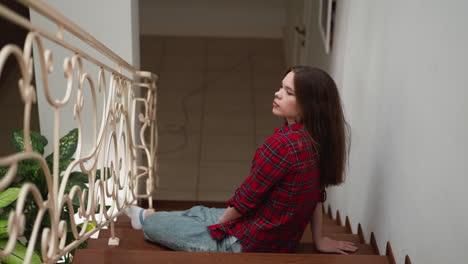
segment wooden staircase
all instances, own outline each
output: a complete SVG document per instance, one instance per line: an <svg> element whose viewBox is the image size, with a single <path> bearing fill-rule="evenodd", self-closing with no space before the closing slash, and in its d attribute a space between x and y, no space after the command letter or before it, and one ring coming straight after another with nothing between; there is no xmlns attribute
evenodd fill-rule
<svg viewBox="0 0 468 264"><path fill-rule="evenodd" d="M323 231L326 236L336 239L350 241L356 244L360 248L357 252L348 256L333 254L325 254L317 252L312 242L312 236L309 226L306 230L295 254L260 253L217 253L195 252L182 252L174 251L159 245L146 241L141 230L135 230L131 228L130 219L124 215L119 216L115 224L116 235L120 240L119 246L107 246L110 235L110 229L101 230L97 239L89 239L87 249L76 250L73 263L156 263L220 263L266 263L270 264L281 263L295 263L299 264L306 263L367 264L392 264L386 256L380 256L376 247L363 242L363 235L351 234L349 226L345 227L333 220L330 212L323 217ZM157 201L155 208L160 211L186 210L200 203L184 202L171 202ZM224 203L202 203L208 207L224 208Z"/></svg>

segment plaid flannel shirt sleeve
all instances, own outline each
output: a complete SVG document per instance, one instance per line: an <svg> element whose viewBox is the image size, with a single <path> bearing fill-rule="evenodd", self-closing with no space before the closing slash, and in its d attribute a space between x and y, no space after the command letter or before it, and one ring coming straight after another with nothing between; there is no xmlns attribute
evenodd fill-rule
<svg viewBox="0 0 468 264"><path fill-rule="evenodd" d="M288 139L279 135L275 135L266 140L266 142L259 148L258 148L253 159L250 174L243 183L236 191L232 198L228 201L228 205L233 206L242 214L245 214L259 206L269 191L283 176L289 172L291 165L291 153L288 146Z"/></svg>

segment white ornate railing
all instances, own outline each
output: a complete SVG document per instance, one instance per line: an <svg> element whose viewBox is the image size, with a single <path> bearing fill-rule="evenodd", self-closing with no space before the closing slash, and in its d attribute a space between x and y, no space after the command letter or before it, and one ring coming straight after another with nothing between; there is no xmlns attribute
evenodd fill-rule
<svg viewBox="0 0 468 264"><path fill-rule="evenodd" d="M21 75L18 81L18 87L24 106L24 126L22 132L15 135L20 152L0 158L0 167L4 168L0 180L0 200L11 199L9 215L7 227L0 235L0 259L6 260L20 248L25 263L38 262L55 263L103 227L110 225L111 231L110 245L119 242L115 236L113 222L126 206L141 198L147 198L152 209L152 192L157 182L156 154L157 142L156 111L156 86L157 76L149 72L138 71L100 42L41 0L20 0L22 4L32 9L57 25L57 32L48 32L0 4L0 16L28 30L24 46L6 45L0 50L0 77L4 69L5 61L12 56L16 59ZM33 46L37 47L34 59L40 62L36 71L40 71L43 91L36 91L44 94L48 104L54 109L54 119L53 154L46 158L42 157L44 138L30 130L30 116L32 104L36 102L37 96L33 83ZM62 64L64 77L66 81L66 92L64 98L53 98L47 76ZM72 34L111 60L116 66L110 66L65 41L64 34ZM72 105L77 129L70 132L65 139L60 140L60 120L63 108ZM45 38L69 51L72 55L59 62L53 61L53 52L42 45ZM83 151L83 129L92 133L92 151ZM84 72L83 64L86 60L100 69L95 73ZM87 117L83 109L85 100L92 102L92 115ZM138 193L138 183L146 181L146 187L142 194ZM83 119L92 120L93 127L83 127ZM84 98L84 89L91 89L92 98ZM83 224L77 226L76 213ZM111 201L110 208L106 208L106 199ZM76 93L76 100L71 100L71 93ZM43 189L36 183L41 181L45 184ZM98 103L103 111L98 113ZM123 70L133 76L125 76ZM98 114L102 119L98 125ZM106 73L111 77L106 80Z"/></svg>

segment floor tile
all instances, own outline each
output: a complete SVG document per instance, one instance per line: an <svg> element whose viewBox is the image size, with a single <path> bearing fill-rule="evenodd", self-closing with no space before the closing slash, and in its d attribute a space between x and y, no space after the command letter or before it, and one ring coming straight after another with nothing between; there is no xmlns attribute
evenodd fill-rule
<svg viewBox="0 0 468 264"><path fill-rule="evenodd" d="M274 129L283 126L284 123L282 119L273 115L274 114L268 115L258 115L257 113L255 122L256 126L256 129L255 127L256 134L267 135L265 134L270 134L270 135L274 133Z"/></svg>
<svg viewBox="0 0 468 264"><path fill-rule="evenodd" d="M206 112L204 115L203 134L206 135L246 135L246 136L253 135L254 127L254 116L242 114L242 112L229 112L225 113L220 111L214 111L212 112Z"/></svg>
<svg viewBox="0 0 468 264"><path fill-rule="evenodd" d="M236 113L237 115L246 116L253 116L254 110L253 104L242 104L234 102L214 100L205 100L204 108L203 111L205 115L208 113L213 112L217 112L225 114Z"/></svg>
<svg viewBox="0 0 468 264"><path fill-rule="evenodd" d="M230 199L232 196L234 192L235 191L227 191L209 192L203 191L205 192L201 192L197 193L198 201L215 201L224 202Z"/></svg>
<svg viewBox="0 0 468 264"><path fill-rule="evenodd" d="M249 39L231 38L210 38L207 42L207 56L217 55L226 56L226 55L230 56L235 55L248 55L250 51L251 42Z"/></svg>
<svg viewBox="0 0 468 264"><path fill-rule="evenodd" d="M162 190L185 191L189 191L193 190L197 183L197 179L199 171L199 167L198 162L188 161L159 160L159 188Z"/></svg>
<svg viewBox="0 0 468 264"><path fill-rule="evenodd" d="M202 121L201 111L185 111L182 109L171 111L158 111L157 116L157 122L160 133L175 133L182 129L186 129L191 132L201 131L201 119Z"/></svg>
<svg viewBox="0 0 468 264"><path fill-rule="evenodd" d="M197 196L195 189L188 191L180 192L182 191L175 191L171 189L167 189L169 190L156 190L153 195L153 199L160 200L166 200L175 201L173 200L180 201L195 201Z"/></svg>
<svg viewBox="0 0 468 264"><path fill-rule="evenodd" d="M189 55L185 56L179 55L163 55L161 61L161 71L176 72L201 72L205 71L206 67L206 57L198 55Z"/></svg>
<svg viewBox="0 0 468 264"><path fill-rule="evenodd" d="M245 161L251 160L254 153L254 142L253 136L236 136L214 135L202 135L201 158L202 161Z"/></svg>
<svg viewBox="0 0 468 264"><path fill-rule="evenodd" d="M234 89L229 90L227 89L221 90L211 89L206 92L205 95L203 111L205 115L209 113L215 112L226 113L236 113L240 115L253 115L254 105L251 90L237 91Z"/></svg>
<svg viewBox="0 0 468 264"><path fill-rule="evenodd" d="M184 93L180 91L162 91L158 96L158 102L157 107L158 111L171 112L177 111L180 112L187 111L185 110L200 112L203 108L202 102L203 102L202 96L201 92L194 88L194 90Z"/></svg>
<svg viewBox="0 0 468 264"><path fill-rule="evenodd" d="M214 162L201 162L200 167L200 171L199 192L212 192L223 191L234 192L248 175L251 165L249 161L233 162L218 161Z"/></svg>
<svg viewBox="0 0 468 264"><path fill-rule="evenodd" d="M200 133L188 131L181 129L177 131L165 131L160 128L159 140L159 144L158 159L163 160L188 161L198 162L200 157L199 158L200 148Z"/></svg>
<svg viewBox="0 0 468 264"><path fill-rule="evenodd" d="M265 143L266 139L267 139L275 133L273 133L275 131L272 131L272 133L270 134L257 134L256 137L256 146L257 148L261 146Z"/></svg>
<svg viewBox="0 0 468 264"><path fill-rule="evenodd" d="M279 57L263 56L253 56L253 68L254 74L257 73L263 73L267 72L270 73L277 73L279 74L285 71L284 61L283 58Z"/></svg>
<svg viewBox="0 0 468 264"><path fill-rule="evenodd" d="M252 68L252 64L250 59L248 55L239 55L235 56L207 56L207 71L230 72L251 72Z"/></svg>
<svg viewBox="0 0 468 264"><path fill-rule="evenodd" d="M252 90L250 89L248 84L243 84L237 85L235 82L230 84L222 85L218 84L207 86L207 89L205 91L205 97L210 98L212 97L219 100L228 101L232 101L233 99L240 100L250 103L252 102ZM245 85L248 87L243 87Z"/></svg>
<svg viewBox="0 0 468 264"><path fill-rule="evenodd" d="M279 39L252 39L249 41L250 46L250 50L252 55L263 55L282 58L284 53L283 46L283 40Z"/></svg>
<svg viewBox="0 0 468 264"><path fill-rule="evenodd" d="M143 54L142 58L148 56L162 55L163 51L163 38L158 36L148 35L142 35L140 39L140 46L141 50L140 53Z"/></svg>
<svg viewBox="0 0 468 264"><path fill-rule="evenodd" d="M186 90L191 90L191 88L183 88L186 87L199 87L203 84L204 74L201 72L179 72L175 71L165 72L164 71L159 73L159 82L160 86L166 87L171 87L171 89Z"/></svg>
<svg viewBox="0 0 468 264"><path fill-rule="evenodd" d="M186 110L191 111L199 112L202 108L203 84L203 74L191 74L175 73L161 72L161 80L159 85L158 102L158 111L169 111L167 112L177 111L182 112Z"/></svg>
<svg viewBox="0 0 468 264"><path fill-rule="evenodd" d="M164 55L168 55L170 56L174 55L178 56L183 55L188 55L205 56L206 52L207 38L187 37L164 37Z"/></svg>
<svg viewBox="0 0 468 264"><path fill-rule="evenodd" d="M273 73L265 72L267 73L257 73L253 74L252 78L253 80L253 89L256 91L267 91L272 92L276 91L280 88L282 79L283 79L283 74Z"/></svg>
<svg viewBox="0 0 468 264"><path fill-rule="evenodd" d="M255 113L255 117L256 119L261 118L272 118L277 117L272 113L273 105L273 97L271 98L262 98L261 101L256 100L255 109L254 108Z"/></svg>
<svg viewBox="0 0 468 264"><path fill-rule="evenodd" d="M271 112L273 105L273 100L275 99L275 95L273 91L254 91L254 100L255 108L259 110L264 111Z"/></svg>
<svg viewBox="0 0 468 264"><path fill-rule="evenodd" d="M149 71L159 75L159 74L161 71L161 65L162 55L154 55L152 56L145 56L141 58L141 67L140 65L141 70L145 71Z"/></svg>
<svg viewBox="0 0 468 264"><path fill-rule="evenodd" d="M237 87L240 89L250 89L251 85L250 82L252 74L251 72L237 72L211 71L206 72L206 82L208 87Z"/></svg>

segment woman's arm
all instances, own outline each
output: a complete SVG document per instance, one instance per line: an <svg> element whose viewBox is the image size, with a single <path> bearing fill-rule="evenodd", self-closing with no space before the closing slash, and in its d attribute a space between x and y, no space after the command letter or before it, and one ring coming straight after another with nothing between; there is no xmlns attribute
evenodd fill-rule
<svg viewBox="0 0 468 264"><path fill-rule="evenodd" d="M322 236L322 225L323 221L322 214L322 203L318 203L314 211L312 219L310 224L314 243L317 249L322 252L331 253L338 253L347 255L348 253L346 251L350 252L354 252L358 249L353 243L345 241L339 241L331 239L327 237Z"/></svg>
<svg viewBox="0 0 468 264"><path fill-rule="evenodd" d="M234 207L228 207L223 214L218 220L217 224L222 224L229 221L236 219L242 216Z"/></svg>
<svg viewBox="0 0 468 264"><path fill-rule="evenodd" d="M290 170L294 161L294 156L287 137L276 134L267 139L265 143L260 147L257 150L252 161L252 165L248 176L227 203L235 208L240 215L244 215L251 211L253 211L260 206L272 187L286 175L292 172Z"/></svg>

